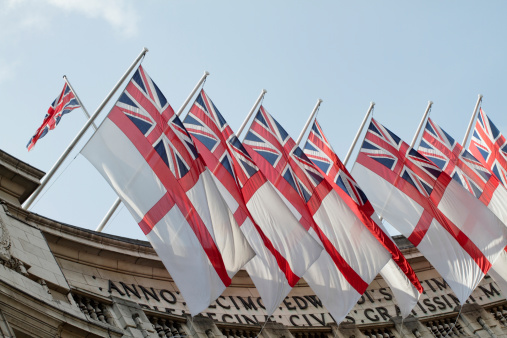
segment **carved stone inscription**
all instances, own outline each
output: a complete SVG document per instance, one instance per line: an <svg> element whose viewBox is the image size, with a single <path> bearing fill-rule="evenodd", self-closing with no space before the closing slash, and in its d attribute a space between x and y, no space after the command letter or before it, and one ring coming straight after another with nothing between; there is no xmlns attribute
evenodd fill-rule
<svg viewBox="0 0 507 338"><path fill-rule="evenodd" d="M331 315L327 312L319 298L313 294L310 288L302 288L296 289L284 299L279 308L271 317L267 318L264 306L260 297L250 295L242 288L228 288L208 309L200 314L213 320L227 323L256 324L267 321L275 321L290 326L324 326L334 321ZM121 281L108 280L107 293L136 301L144 308L179 315L188 313L184 300L178 291L173 291L166 289L160 289L138 284L128 284ZM360 325L385 322L400 314L396 301L390 289L386 288L368 289L348 315L346 321ZM415 316L421 318L451 312L460 303L445 281L441 278L431 278L422 281L425 291L417 305L411 313ZM500 301L504 299L497 286L492 279L486 277L466 302L482 305Z"/></svg>

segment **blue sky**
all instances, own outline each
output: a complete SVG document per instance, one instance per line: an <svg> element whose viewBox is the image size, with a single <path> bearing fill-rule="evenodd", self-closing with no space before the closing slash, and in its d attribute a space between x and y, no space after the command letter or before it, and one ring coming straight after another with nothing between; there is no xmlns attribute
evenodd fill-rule
<svg viewBox="0 0 507 338"><path fill-rule="evenodd" d="M409 143L429 100L434 101L431 117L458 140L462 140L479 92L484 95L482 107L502 132L507 132L507 120L503 103L507 75L506 2L448 1L403 2L399 1L206 1L186 1L72 0L0 0L0 90L3 103L3 121L0 134L1 149L44 171L49 170L86 121L79 109L69 115L28 153L25 146L41 122L49 106L63 86L63 74L68 77L89 112L92 114L144 46L150 50L143 62L144 67L177 111L205 70L211 73L204 87L233 129L237 129L262 89L267 89L264 105L295 139L319 97L323 99L318 118L338 155L343 159L371 100L376 102L374 117ZM34 212L74 225L94 230L117 196L93 168L78 152L90 135L90 131L51 181L50 186L31 208ZM122 236L145 238L125 208L121 209L104 231ZM110 109L105 109L99 117L99 123Z"/></svg>

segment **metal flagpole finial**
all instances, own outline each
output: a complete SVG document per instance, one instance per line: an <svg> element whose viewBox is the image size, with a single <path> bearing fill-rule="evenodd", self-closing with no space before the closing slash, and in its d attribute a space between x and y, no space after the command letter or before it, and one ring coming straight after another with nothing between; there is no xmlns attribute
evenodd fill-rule
<svg viewBox="0 0 507 338"><path fill-rule="evenodd" d="M478 94L478 99L479 105L480 107L482 103L483 95L482 94Z"/></svg>
<svg viewBox="0 0 507 338"><path fill-rule="evenodd" d="M206 71L204 71L203 77L204 79L201 85L201 88L203 88L207 78L210 74L210 72Z"/></svg>
<svg viewBox="0 0 507 338"><path fill-rule="evenodd" d="M261 98L260 102L262 102L266 93L267 93L267 90L266 89L262 89L261 92Z"/></svg>
<svg viewBox="0 0 507 338"><path fill-rule="evenodd" d="M261 98L260 102L261 104L263 100L265 95L267 92L267 90L266 89L262 89L261 92Z"/></svg>
<svg viewBox="0 0 507 338"><path fill-rule="evenodd" d="M140 62L141 64L144 59L144 56L145 58L147 52L149 51L147 47L144 47L140 55L141 56L140 58Z"/></svg>

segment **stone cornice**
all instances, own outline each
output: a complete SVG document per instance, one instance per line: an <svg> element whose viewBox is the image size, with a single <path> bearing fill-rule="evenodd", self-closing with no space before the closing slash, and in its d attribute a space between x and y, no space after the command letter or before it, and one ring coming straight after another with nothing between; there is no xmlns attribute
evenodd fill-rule
<svg viewBox="0 0 507 338"><path fill-rule="evenodd" d="M0 191L3 191L7 197L14 197L21 205L26 199L40 184L40 179L44 176L44 172L29 165L1 150L0 151Z"/></svg>

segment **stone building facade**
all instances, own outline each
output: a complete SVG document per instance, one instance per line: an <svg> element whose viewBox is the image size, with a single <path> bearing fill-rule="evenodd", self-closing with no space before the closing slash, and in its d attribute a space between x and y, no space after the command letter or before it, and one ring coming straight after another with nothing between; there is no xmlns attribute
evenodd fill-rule
<svg viewBox="0 0 507 338"><path fill-rule="evenodd" d="M0 150L0 337L100 337L243 338L260 336L265 338L384 337L443 337L447 336L476 337L507 337L507 301L491 278L486 277L472 295L465 306L461 308L449 287L418 251L403 237L396 238L396 242L411 264L426 290L411 315L402 322L392 293L379 275L344 321L338 326L305 282L301 280L270 319L266 316L261 299L247 273L241 270L221 297L199 316L190 317L184 301L167 271L148 242L99 233L65 224L25 210L20 205L36 188L44 173Z"/></svg>

